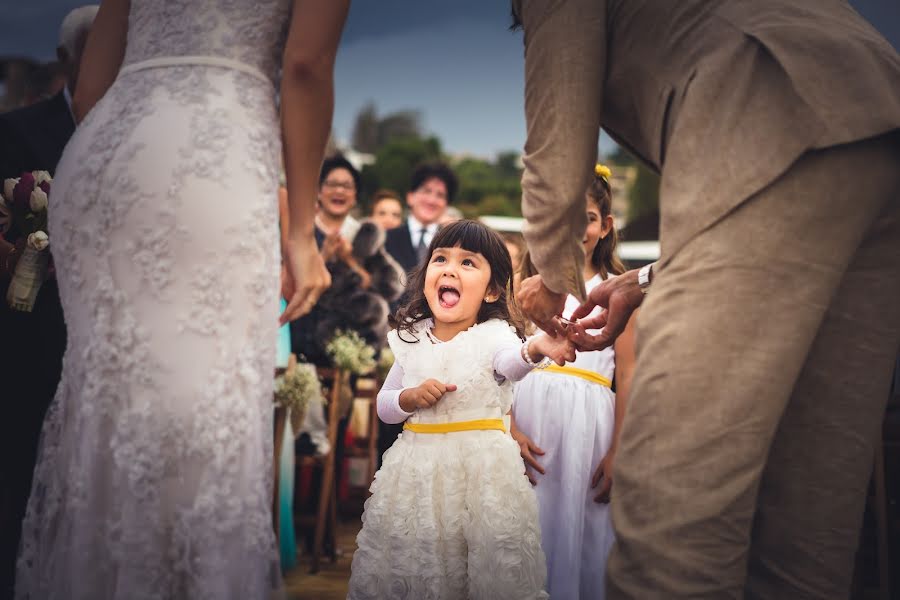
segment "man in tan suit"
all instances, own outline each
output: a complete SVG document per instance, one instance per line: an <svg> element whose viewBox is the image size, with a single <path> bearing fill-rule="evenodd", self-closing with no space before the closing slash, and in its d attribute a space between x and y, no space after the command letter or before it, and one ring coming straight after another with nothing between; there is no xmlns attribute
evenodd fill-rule
<svg viewBox="0 0 900 600"><path fill-rule="evenodd" d="M528 246L540 275L524 282L519 298L527 314L546 329L557 330L566 292L585 297L581 273L584 194L595 161L599 127L661 173L661 258L650 273L632 271L595 288L580 315L601 304L609 320L605 335L593 338L576 326L569 333L584 350L608 346L653 281L638 323L638 363L615 471L612 508L618 539L608 565L610 598L840 598L848 595L865 494L900 330L900 58L881 36L842 0L513 0L524 31L527 127L523 200Z"/></svg>

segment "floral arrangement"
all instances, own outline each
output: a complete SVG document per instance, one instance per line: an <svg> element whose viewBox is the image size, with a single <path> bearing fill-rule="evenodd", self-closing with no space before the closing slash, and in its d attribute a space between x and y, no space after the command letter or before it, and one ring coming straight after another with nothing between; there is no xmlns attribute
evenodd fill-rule
<svg viewBox="0 0 900 600"><path fill-rule="evenodd" d="M389 347L385 347L382 351L377 364L376 367L379 377L383 381L389 372L395 361L395 356Z"/></svg>
<svg viewBox="0 0 900 600"><path fill-rule="evenodd" d="M313 366L306 364L299 364L293 369L276 379L274 400L277 405L291 410L292 415L304 415L310 402L318 402L322 400L322 390L320 382Z"/></svg>
<svg viewBox="0 0 900 600"><path fill-rule="evenodd" d="M326 352L331 359L335 367L351 373L362 374L370 372L376 365L374 357L376 351L370 346L354 331L337 330L326 346Z"/></svg>
<svg viewBox="0 0 900 600"><path fill-rule="evenodd" d="M47 171L24 172L20 177L5 179L0 200L0 234L18 247L25 246L22 254L17 263L6 296L8 304L14 309L27 312L32 310L39 290L47 276L50 261L49 240L47 233L47 210L52 179Z"/></svg>

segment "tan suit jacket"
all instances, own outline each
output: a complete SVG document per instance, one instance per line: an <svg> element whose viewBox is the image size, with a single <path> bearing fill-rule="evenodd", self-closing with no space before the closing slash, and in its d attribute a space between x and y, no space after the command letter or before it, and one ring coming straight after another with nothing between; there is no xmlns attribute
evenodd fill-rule
<svg viewBox="0 0 900 600"><path fill-rule="evenodd" d="M535 264L550 289L583 296L581 237L585 224L584 195L596 156L600 127L661 174L661 260L666 261L690 239L780 176L806 151L856 141L900 128L900 57L877 31L841 0L516 0L512 3L523 24L525 43L525 107L527 126L523 180L523 212L528 221L525 234Z"/></svg>

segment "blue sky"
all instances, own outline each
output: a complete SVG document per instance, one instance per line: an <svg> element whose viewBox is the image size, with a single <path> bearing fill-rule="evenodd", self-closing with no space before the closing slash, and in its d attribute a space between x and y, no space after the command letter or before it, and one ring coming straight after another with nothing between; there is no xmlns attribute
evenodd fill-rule
<svg viewBox="0 0 900 600"><path fill-rule="evenodd" d="M336 73L335 133L340 140L349 138L355 114L371 99L382 114L402 109L421 110L425 129L441 137L446 151L491 157L497 151L521 149L525 133L522 105L523 67L521 34L509 32L509 3L505 0L356 0L352 5L339 52ZM52 59L58 24L69 9L84 3L76 0L0 0L0 18L3 34L0 38L0 55L16 54L45 59ZM900 48L900 0L854 0L850 3L886 36L895 48Z"/></svg>

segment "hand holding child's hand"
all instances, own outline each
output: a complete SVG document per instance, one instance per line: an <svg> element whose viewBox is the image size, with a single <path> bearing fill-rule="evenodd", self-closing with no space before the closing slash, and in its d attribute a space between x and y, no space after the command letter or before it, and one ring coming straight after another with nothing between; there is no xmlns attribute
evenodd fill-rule
<svg viewBox="0 0 900 600"><path fill-rule="evenodd" d="M403 391L400 396L400 407L407 412L412 412L420 408L428 408L434 405L442 398L445 393L456 391L457 386L452 384L445 384L434 379L429 379L417 387L408 389Z"/></svg>
<svg viewBox="0 0 900 600"><path fill-rule="evenodd" d="M529 351L533 359L537 359L537 355L550 358L558 365L562 366L567 362L574 361L576 354L576 348L573 342L564 336L552 337L544 333L541 333L530 340Z"/></svg>

